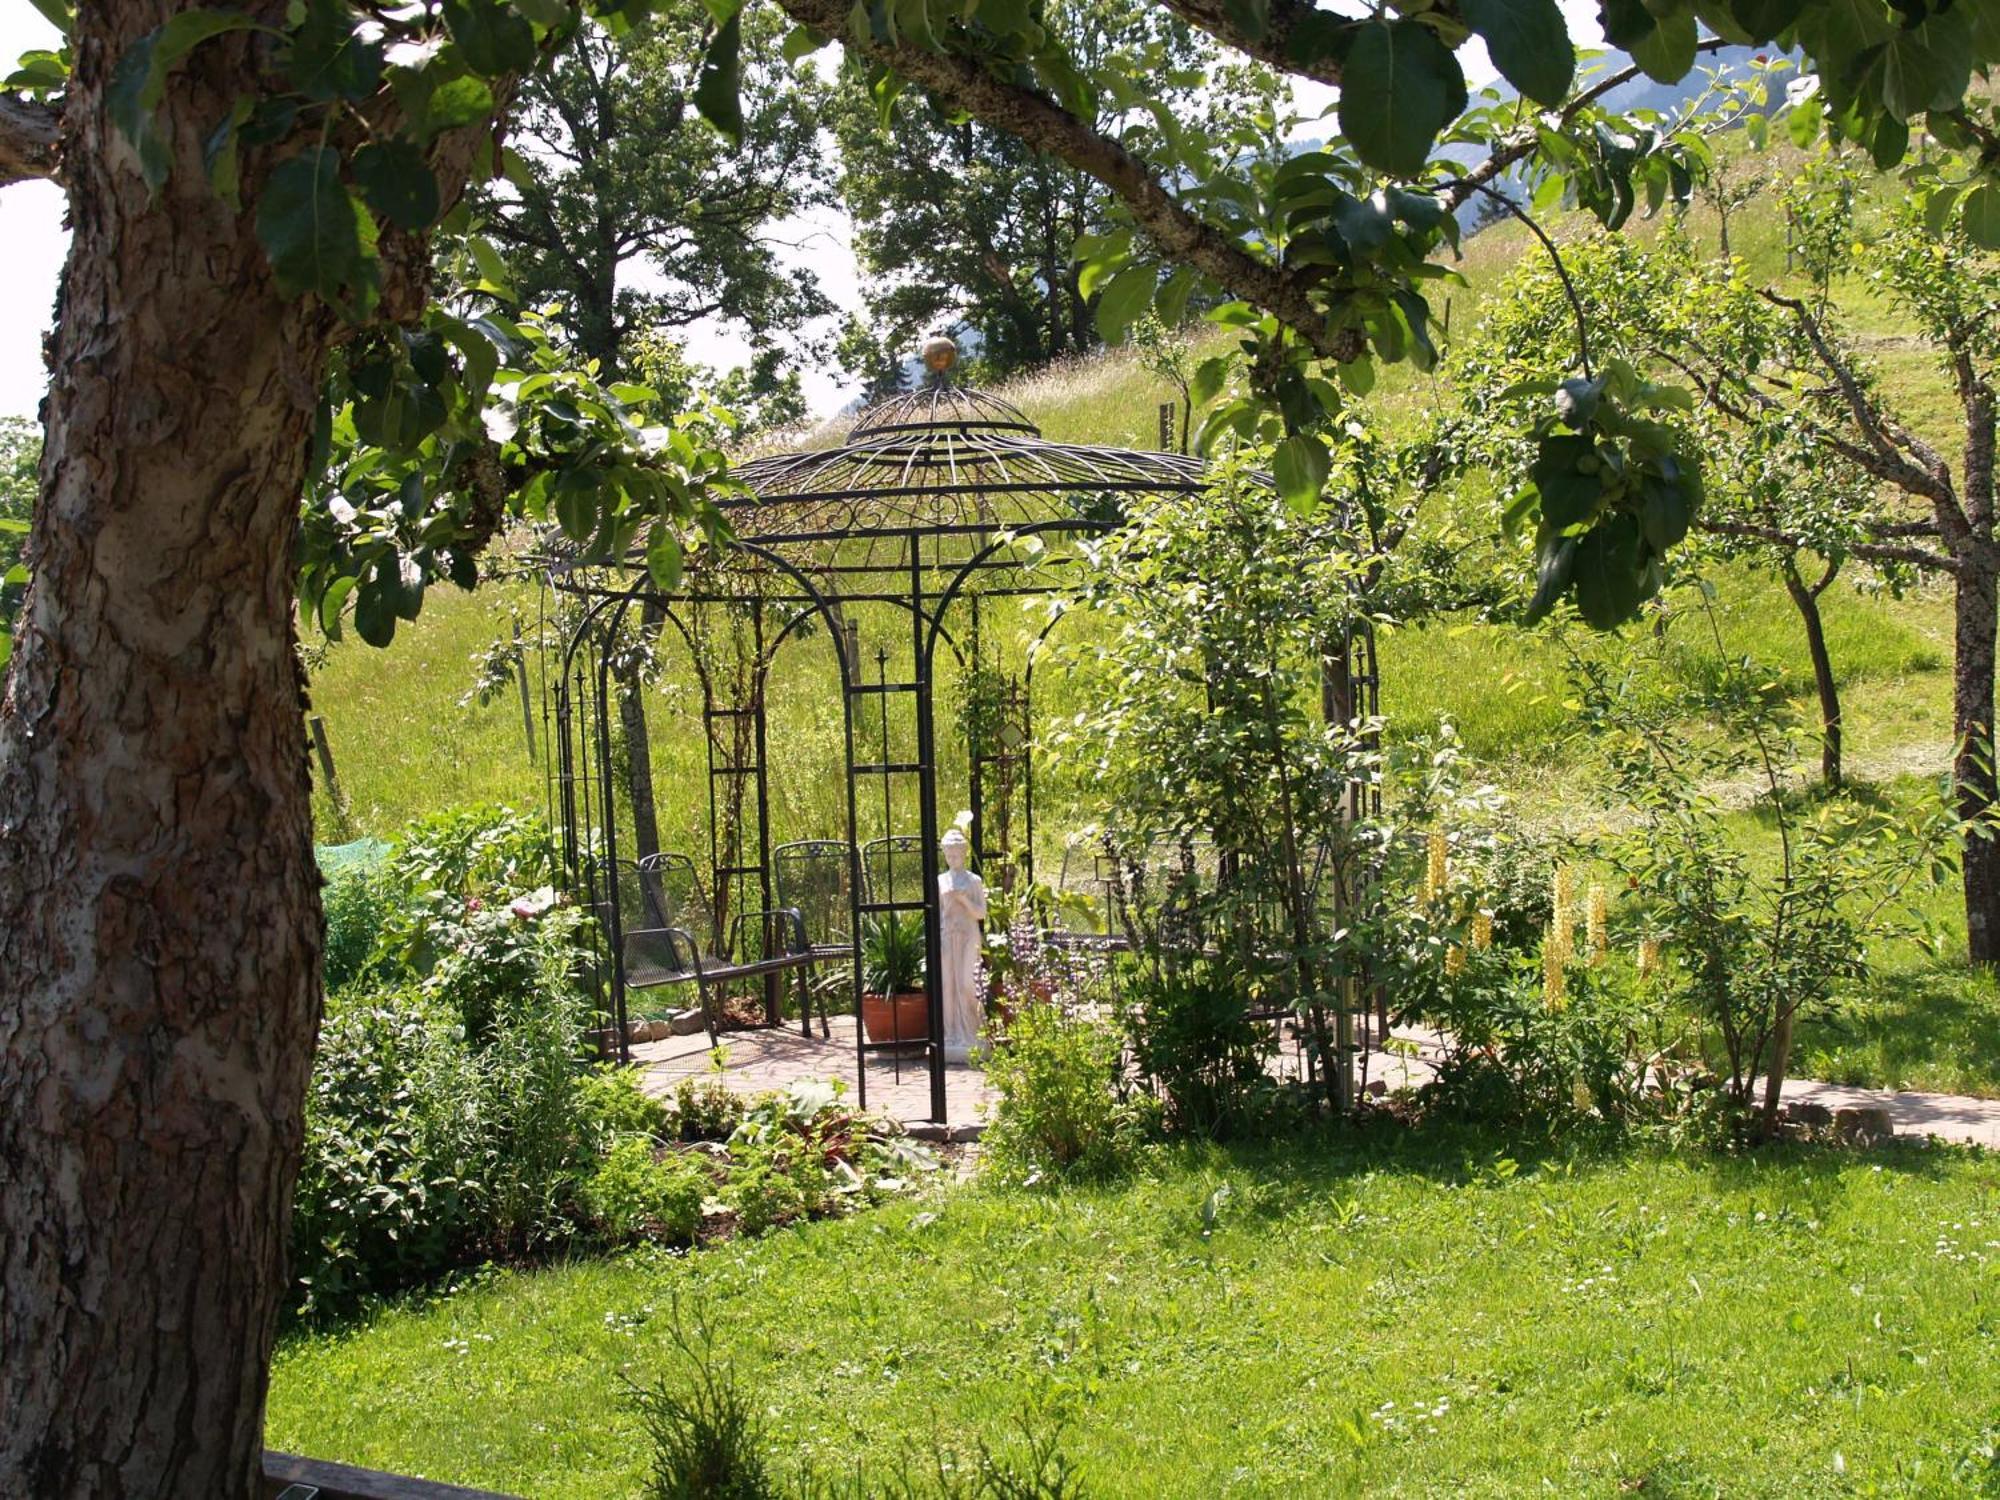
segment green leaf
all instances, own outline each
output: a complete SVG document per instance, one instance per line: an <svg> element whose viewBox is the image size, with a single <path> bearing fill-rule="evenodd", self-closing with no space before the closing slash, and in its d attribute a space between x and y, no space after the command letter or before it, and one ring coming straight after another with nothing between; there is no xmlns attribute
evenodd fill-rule
<svg viewBox="0 0 2000 1500"><path fill-rule="evenodd" d="M479 123L490 117L497 110L497 101L489 85L481 78L465 75L439 84L429 92L421 116L421 132L428 138L446 130Z"/></svg>
<svg viewBox="0 0 2000 1500"><path fill-rule="evenodd" d="M1823 114L1823 106L1818 94L1791 107L1786 116L1786 131L1791 142L1801 150L1808 148L1817 136L1821 126Z"/></svg>
<svg viewBox="0 0 2000 1500"><path fill-rule="evenodd" d="M2000 189L1990 182L1985 182L1966 194L1962 210L1964 227L1974 242L1985 248L2000 250Z"/></svg>
<svg viewBox="0 0 2000 1500"><path fill-rule="evenodd" d="M211 134L204 146L204 163L212 187L219 197L233 209L240 209L239 132L254 107L248 97L237 100L229 113Z"/></svg>
<svg viewBox="0 0 2000 1500"><path fill-rule="evenodd" d="M73 24L73 10L66 0L29 0L38 12L67 39L71 33Z"/></svg>
<svg viewBox="0 0 2000 1500"><path fill-rule="evenodd" d="M829 38L807 27L800 26L792 29L785 38L781 46L781 54L788 63L794 63L828 45Z"/></svg>
<svg viewBox="0 0 2000 1500"><path fill-rule="evenodd" d="M1364 163L1395 176L1413 177L1422 171L1438 133L1464 110L1467 98L1462 71L1455 57L1431 28L1413 21L1374 21L1360 26L1345 63L1339 110L1340 127Z"/></svg>
<svg viewBox="0 0 2000 1500"><path fill-rule="evenodd" d="M1611 45L1629 51L1643 41L1656 29L1657 23L1653 13L1642 0L1600 0L1600 23L1606 39Z"/></svg>
<svg viewBox="0 0 2000 1500"><path fill-rule="evenodd" d="M1230 363L1226 356L1213 356L1203 361L1197 368L1191 382L1190 396L1191 404L1197 409L1204 406L1219 394L1227 378Z"/></svg>
<svg viewBox="0 0 2000 1500"><path fill-rule="evenodd" d="M1324 443L1315 436L1295 435L1282 440L1276 447L1273 458L1273 477L1288 507L1300 514L1308 514L1318 507L1330 469L1330 458Z"/></svg>
<svg viewBox="0 0 2000 1500"><path fill-rule="evenodd" d="M1880 61L1883 104L1892 113L1904 119L1929 110L1947 111L1958 107L1970 82L1972 62L1971 36L1964 15L1969 6L1964 4L1928 15L1921 25L1898 28L1887 42Z"/></svg>
<svg viewBox="0 0 2000 1500"><path fill-rule="evenodd" d="M1634 61L1655 81L1672 84L1685 77L1693 65L1698 37L1695 17L1691 9L1682 4L1664 14L1655 14L1654 28L1629 48Z"/></svg>
<svg viewBox="0 0 2000 1500"><path fill-rule="evenodd" d="M1909 142L1909 130L1906 122L1885 114L1877 121L1870 145L1871 158L1877 170L1887 172L1900 163L1907 151Z"/></svg>
<svg viewBox="0 0 2000 1500"><path fill-rule="evenodd" d="M482 278L496 288L505 296L512 297L512 277L506 265L491 243L484 236L475 235L468 238L468 246Z"/></svg>
<svg viewBox="0 0 2000 1500"><path fill-rule="evenodd" d="M1629 619L1654 588L1647 585L1653 571L1643 551L1638 522L1631 516L1621 512L1578 539L1574 568L1574 584L1577 607L1587 623L1598 629L1610 629Z"/></svg>
<svg viewBox="0 0 2000 1500"><path fill-rule="evenodd" d="M321 599L317 613L321 629L330 636L338 633L340 614L347 598L356 586L357 579L350 575L339 578L329 585Z"/></svg>
<svg viewBox="0 0 2000 1500"><path fill-rule="evenodd" d="M318 145L276 166L258 200L256 231L283 292L291 296L313 294L336 304L346 303L352 315L360 316L373 301L375 269L375 229L372 219L339 180L339 155L330 147ZM350 302L343 294L355 294Z"/></svg>
<svg viewBox="0 0 2000 1500"><path fill-rule="evenodd" d="M1191 266L1183 266L1177 270L1162 284L1155 298L1155 312L1162 325L1169 329L1178 328L1185 319L1187 303L1199 279L1199 272Z"/></svg>
<svg viewBox="0 0 2000 1500"><path fill-rule="evenodd" d="M437 181L421 150L410 141L392 138L362 146L351 161L354 178L369 206L399 229L414 233L430 226L439 215L441 204Z"/></svg>
<svg viewBox="0 0 2000 1500"><path fill-rule="evenodd" d="M383 649L392 643L397 626L396 601L390 590L382 585L379 568L377 574L361 585L355 596L354 624L366 644Z"/></svg>
<svg viewBox="0 0 2000 1500"><path fill-rule="evenodd" d="M1095 324L1100 335L1108 343L1118 343L1131 323L1138 318L1150 303L1156 279L1156 269L1150 265L1127 266L1110 280L1099 297L1095 310Z"/></svg>
<svg viewBox="0 0 2000 1500"><path fill-rule="evenodd" d="M1568 589L1573 576L1578 545L1576 538L1563 536L1553 528L1543 527L1538 539L1538 585L1527 607L1526 618L1530 624L1544 617Z"/></svg>
<svg viewBox="0 0 2000 1500"><path fill-rule="evenodd" d="M567 24L576 14L576 8L567 0L509 0L512 8L534 23L546 29L551 29Z"/></svg>
<svg viewBox="0 0 2000 1500"><path fill-rule="evenodd" d="M1552 107L1563 104L1574 78L1574 54L1564 18L1555 0L1462 0L1461 10L1468 25L1485 40L1491 60L1500 73L1526 97Z"/></svg>
<svg viewBox="0 0 2000 1500"><path fill-rule="evenodd" d="M536 61L537 49L532 25L525 18L491 0L444 0L443 11L445 22L467 65L476 73L490 79L528 70Z"/></svg>
<svg viewBox="0 0 2000 1500"><path fill-rule="evenodd" d="M250 17L239 13L198 8L179 12L171 20L131 45L115 65L106 94L106 107L114 125L134 147L140 159L141 176L150 189L156 190L165 182L170 164L170 147L158 127L157 112L163 100L167 78L195 46L211 37L248 28L255 24Z"/></svg>
<svg viewBox="0 0 2000 1500"><path fill-rule="evenodd" d="M741 18L738 12L718 28L704 55L693 95L694 102L700 114L733 142L741 142L743 123L740 98L741 80Z"/></svg>
<svg viewBox="0 0 2000 1500"><path fill-rule="evenodd" d="M1684 539L1691 525L1692 509L1689 497L1679 485L1651 478L1642 487L1640 519L1644 536L1656 555L1664 556Z"/></svg>
<svg viewBox="0 0 2000 1500"><path fill-rule="evenodd" d="M1552 435L1542 438L1529 475L1541 497L1544 526L1559 532L1587 520L1594 513L1603 491L1602 476L1594 467L1597 460L1594 440L1586 435ZM1588 473L1579 468L1580 464L1593 465Z"/></svg>
<svg viewBox="0 0 2000 1500"><path fill-rule="evenodd" d="M380 84L384 63L384 49L379 37L361 35L357 30L358 15L340 0L310 0L303 20L293 33L287 60L287 74L299 91L314 101L338 98L357 100L371 95Z"/></svg>
<svg viewBox="0 0 2000 1500"><path fill-rule="evenodd" d="M671 592L678 589L681 581L683 554L678 540L665 524L655 521L647 544L646 555L648 571L655 584L662 589Z"/></svg>

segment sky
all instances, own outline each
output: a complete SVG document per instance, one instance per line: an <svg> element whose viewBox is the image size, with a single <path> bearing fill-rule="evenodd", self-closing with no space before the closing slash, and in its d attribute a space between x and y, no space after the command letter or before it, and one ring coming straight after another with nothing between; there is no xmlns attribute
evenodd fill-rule
<svg viewBox="0 0 2000 1500"><path fill-rule="evenodd" d="M69 236L63 225L63 196L52 183L30 182L0 188L0 273L8 290L0 299L0 415L33 415L47 383L40 353ZM851 247L851 224L836 208L777 225L771 233L786 263L813 269L827 295L843 312L860 308L860 278ZM57 33L28 5L9 0L0 6L0 58L9 63L23 51L57 46ZM712 320L688 330L690 356L722 371L746 362L749 344L741 331ZM852 396L833 369L818 365L802 371L808 404L816 414L830 414ZM1559 0L1579 44L1594 44L1600 35L1595 22L1596 0ZM1470 84L1477 89L1494 75L1477 41L1460 54ZM1295 97L1304 112L1317 116L1334 96L1331 90L1302 82ZM644 286L645 272L634 266L631 283Z"/></svg>

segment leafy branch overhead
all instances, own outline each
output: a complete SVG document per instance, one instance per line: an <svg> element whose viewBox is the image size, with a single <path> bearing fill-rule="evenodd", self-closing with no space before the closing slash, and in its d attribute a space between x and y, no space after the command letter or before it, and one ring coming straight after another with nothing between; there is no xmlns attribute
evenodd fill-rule
<svg viewBox="0 0 2000 1500"><path fill-rule="evenodd" d="M1332 139L1304 154L1274 144L1268 117L1211 130L1180 118L1119 55L1078 57L1035 0L773 0L797 30L779 48L787 66L835 38L864 69L885 112L913 85L949 114L975 116L1104 185L1123 219L1075 244L1079 285L1110 339L1148 313L1171 325L1201 304L1238 330L1253 379L1209 424L1281 444L1280 475L1295 505L1316 502L1347 396L1370 387L1375 360L1430 366L1437 353L1428 283L1448 277L1460 206L1512 175L1544 210L1567 202L1615 228L1639 209L1686 201L1711 159L1700 127L1607 106L1611 77L1578 87L1578 57L1556 0L1446 0L1341 14L1298 0L1157 0L1162 11L1269 69L1339 87ZM245 203L280 285L360 331L387 323L437 340L450 389L486 387L463 343L423 324L433 236L466 237L476 228L460 201L469 184L529 170L501 141L518 83L584 34L622 36L646 20L646 0L445 0L384 10L346 0L295 0L287 6L184 9L117 59L108 105L146 184L157 192L173 173L202 172L225 201ZM1802 53L1813 80L1789 101L1794 138L1823 133L1862 146L1881 170L1902 166L1917 132L1958 154L1912 165L1938 223L1953 217L1978 242L2000 243L2000 116L1971 87L2000 56L1992 6L1907 0L1602 0L1601 25L1647 77L1676 81L1723 41ZM1544 594L1571 594L1592 620L1613 624L1644 598L1701 497L1692 457L1673 451L1650 413L1662 394L1586 363L1541 420L1528 516L1544 540ZM0 178L57 175L67 51L24 57L0 109ZM727 139L743 139L746 48L773 45L739 0L706 0L706 31L690 101ZM250 59L260 88L233 98L191 139L170 129L160 103L210 53ZM387 433L389 468L467 423L433 420L453 399L430 380ZM462 454L423 462L450 491L435 502L469 536L485 527ZM1521 100L1469 96L1459 52L1477 39ZM570 526L600 543L616 539L620 506L651 493L642 482ZM640 472L588 446L563 461L577 473ZM662 518L693 513L661 497Z"/></svg>
<svg viewBox="0 0 2000 1500"><path fill-rule="evenodd" d="M1033 5L934 7L921 0L776 0L810 47L834 38L876 67L881 100L912 84L946 107L991 123L1105 184L1121 204L1128 225L1077 243L1082 286L1096 297L1098 330L1112 338L1148 311L1175 323L1192 300L1232 299L1256 380L1222 425L1279 439L1286 490L1302 493L1327 466L1326 428L1341 412L1340 390L1309 370L1314 359L1332 363L1349 389L1367 389L1371 359L1429 364L1435 354L1424 282L1448 273L1433 258L1456 239L1450 212L1512 168L1546 207L1568 202L1616 229L1639 208L1686 201L1711 160L1700 131L1612 112L1602 101L1611 84L1640 73L1667 82L1686 76L1700 55L1726 42L1802 50L1819 81L1794 108L1793 134L1822 130L1864 146L1883 170L1903 162L1913 124L1969 152L1969 175L1937 187L1939 212L1962 206L1968 226L2000 238L1992 106L1966 97L1972 78L2000 57L2000 32L1973 8L1820 0L1607 0L1601 17L1608 36L1634 57L1633 69L1575 92L1577 55L1555 0L1468 0L1343 16L1292 0L1166 0L1166 9L1271 68L1340 87L1337 138L1258 177L1256 127L1220 139L1187 129L1160 110L1120 67L1082 67ZM1595 448L1558 481L1554 455L1602 440L1609 465L1594 504L1525 519L1559 538L1546 549L1545 584L1576 597L1591 619L1614 624L1657 586L1659 556L1683 533L1701 498L1694 456L1670 450L1644 407L1626 410L1623 380L1592 383L1595 432L1551 430L1542 479L1574 499L1594 476ZM1477 36L1507 81L1547 114L1492 99L1470 104L1457 49ZM1435 154L1441 140L1487 152L1478 166ZM1145 121L1148 142L1118 120Z"/></svg>

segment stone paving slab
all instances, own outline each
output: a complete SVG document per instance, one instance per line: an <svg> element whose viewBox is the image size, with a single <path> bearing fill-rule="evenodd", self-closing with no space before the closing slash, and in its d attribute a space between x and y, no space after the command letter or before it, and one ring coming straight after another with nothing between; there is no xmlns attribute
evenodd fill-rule
<svg viewBox="0 0 2000 1500"><path fill-rule="evenodd" d="M828 1037L822 1038L817 1020L810 1038L802 1036L795 1026L721 1033L722 1066L718 1070L705 1032L632 1045L633 1060L642 1070L642 1085L651 1094L670 1095L684 1079L714 1076L734 1091L750 1094L785 1088L798 1081L844 1082L850 1091L857 1091L855 1021L851 1016L831 1018ZM911 1125L931 1120L929 1077L923 1053L913 1048L898 1064L886 1054L870 1054L867 1065L866 1106ZM1391 1092L1427 1082L1432 1070L1425 1054L1433 1042L1430 1038L1397 1036L1389 1052L1370 1048L1357 1074ZM946 1065L947 1124L957 1129L982 1124L993 1095L983 1070L961 1064ZM1280 1077L1298 1077L1301 1063L1295 1048L1287 1047L1273 1060L1272 1071Z"/></svg>
<svg viewBox="0 0 2000 1500"><path fill-rule="evenodd" d="M1787 1080L1781 1094L1784 1102L1814 1102L1836 1111L1845 1107L1879 1107L1887 1110L1897 1134L1928 1134L1944 1140L2000 1150L2000 1100L1932 1093L1869 1089L1802 1079Z"/></svg>
<svg viewBox="0 0 2000 1500"><path fill-rule="evenodd" d="M683 1079L713 1075L734 1091L752 1094L787 1087L798 1081L844 1082L850 1092L857 1092L855 1020L847 1015L830 1019L830 1036L823 1039L816 1019L809 1039L793 1027L722 1032L723 1067L717 1072L705 1032L632 1046L633 1059L642 1069L642 1084L651 1094L670 1095ZM877 1052L867 1062L865 1100L867 1107L908 1123L930 1120L930 1084L926 1060L920 1049L911 1049L899 1060ZM947 1124L978 1124L991 1095L983 1071L961 1064L946 1065Z"/></svg>
<svg viewBox="0 0 2000 1500"><path fill-rule="evenodd" d="M855 1021L850 1016L831 1019L829 1037L822 1039L817 1021L810 1039L793 1028L737 1031L722 1034L723 1067L717 1072L705 1032L632 1046L648 1092L670 1095L683 1079L713 1075L733 1090L748 1094L783 1088L801 1080L842 1081L851 1092L856 1089ZM1782 1091L1785 1101L1816 1102L1830 1109L1873 1106L1887 1109L1898 1134L1923 1134L2000 1151L2000 1100L1930 1093L1866 1089L1795 1078ZM881 1054L871 1055L867 1068L866 1106L912 1125L931 1120L929 1078L921 1052L912 1050L900 1064ZM1429 1079L1443 1040L1433 1033L1415 1029L1393 1033L1388 1050L1368 1048L1357 1074L1389 1092L1420 1086ZM946 1066L947 1124L956 1129L982 1124L993 1095L982 1070L960 1064ZM1273 1061L1274 1074L1297 1077L1298 1053L1289 1047Z"/></svg>

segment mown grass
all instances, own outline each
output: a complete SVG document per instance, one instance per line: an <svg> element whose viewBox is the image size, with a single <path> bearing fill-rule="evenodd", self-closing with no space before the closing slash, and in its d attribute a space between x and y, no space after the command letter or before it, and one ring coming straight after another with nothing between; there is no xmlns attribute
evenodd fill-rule
<svg viewBox="0 0 2000 1500"><path fill-rule="evenodd" d="M542 1497L635 1495L649 1463L624 1382L686 1374L667 1327L698 1312L764 1422L779 1469L884 1476L905 1450L1005 1442L1025 1409L1068 1414L1062 1441L1093 1495L1810 1496L1991 1494L2000 1397L1995 1271L2000 1265L2000 1186L1988 1157L1908 1148L1869 1157L1789 1149L1741 1158L1537 1152L1472 1135L1410 1138L1387 1132L1248 1150L1174 1149L1127 1186L1043 1194L980 1188L681 1257L645 1254L493 1279L354 1331L287 1342L276 1359L267 1435L273 1446Z"/></svg>

